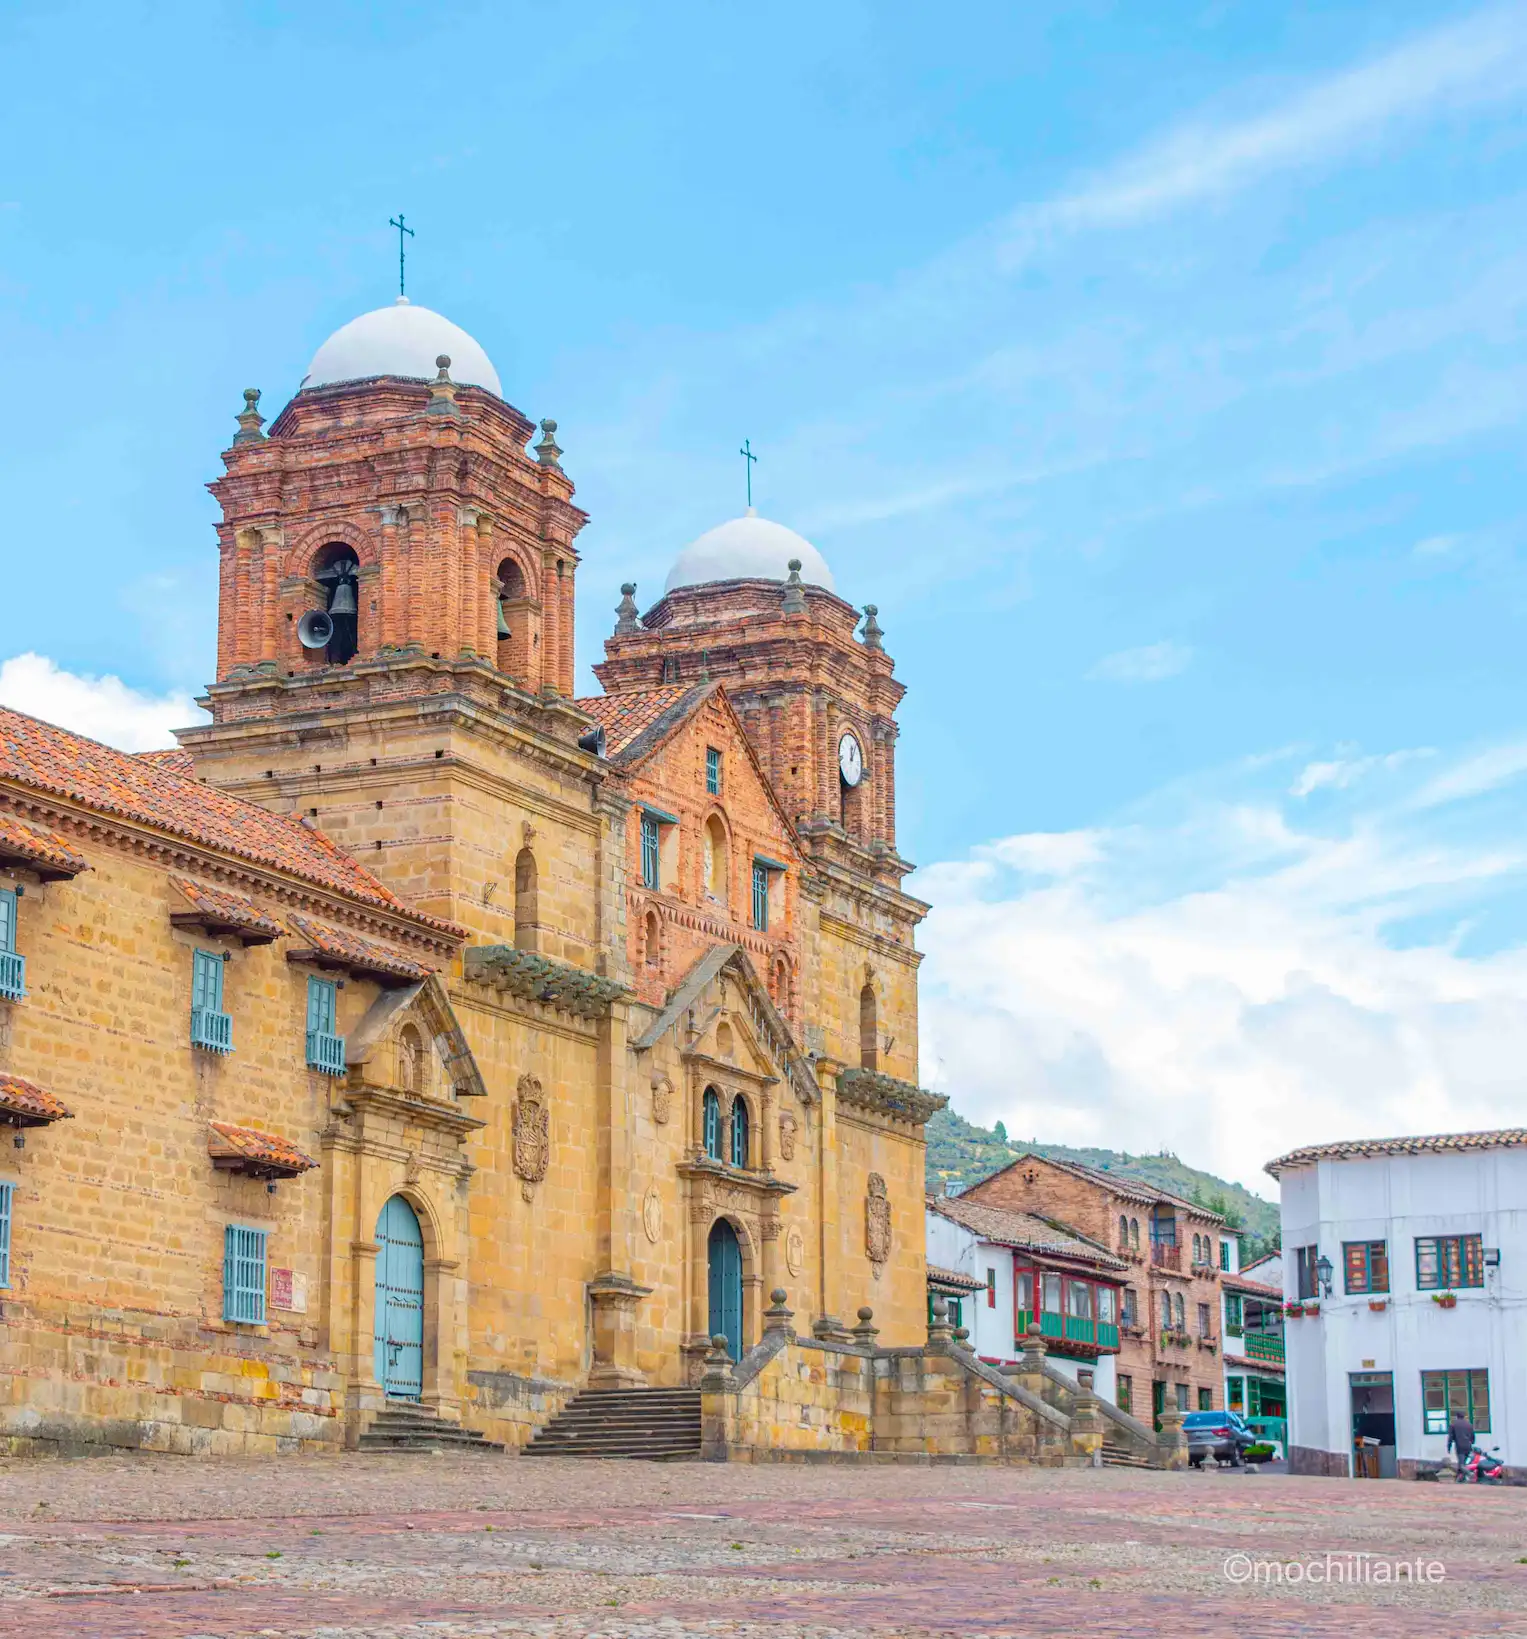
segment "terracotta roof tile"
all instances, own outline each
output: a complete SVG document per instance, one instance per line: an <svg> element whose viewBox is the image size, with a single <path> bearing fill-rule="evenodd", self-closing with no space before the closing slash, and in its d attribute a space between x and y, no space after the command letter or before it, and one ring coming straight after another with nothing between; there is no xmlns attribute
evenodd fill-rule
<svg viewBox="0 0 1527 1639"><path fill-rule="evenodd" d="M606 730L606 755L613 760L619 758L642 735L673 709L682 705L690 695L699 696L710 687L705 684L683 684L577 699L573 704L592 717Z"/></svg>
<svg viewBox="0 0 1527 1639"><path fill-rule="evenodd" d="M136 757L161 769L188 778L195 778L194 760L189 752L179 747L133 753Z"/></svg>
<svg viewBox="0 0 1527 1639"><path fill-rule="evenodd" d="M928 1204L931 1210L983 1238L1002 1244L1086 1261L1108 1269L1125 1269L1125 1263L1105 1248L1065 1225L1031 1213L987 1204L960 1197L933 1198Z"/></svg>
<svg viewBox="0 0 1527 1639"><path fill-rule="evenodd" d="M250 942L269 942L284 935L285 930L275 918L261 911L252 899L221 888L215 888L172 873L170 881L191 908L189 912L172 914L172 921L179 925L196 923L212 931L229 930L253 936Z"/></svg>
<svg viewBox="0 0 1527 1639"><path fill-rule="evenodd" d="M1282 1288L1255 1280L1238 1273L1226 1273L1221 1276L1221 1284L1224 1288L1280 1302L1284 1301Z"/></svg>
<svg viewBox="0 0 1527 1639"><path fill-rule="evenodd" d="M22 1125L38 1125L72 1117L72 1112L55 1096L18 1076L0 1072L0 1120Z"/></svg>
<svg viewBox="0 0 1527 1639"><path fill-rule="evenodd" d="M426 980L434 970L385 946L350 932L317 922L306 916L293 914L288 919L293 932L306 943L304 948L288 948L287 961L316 961L321 965L341 966L353 972L410 983Z"/></svg>
<svg viewBox="0 0 1527 1639"><path fill-rule="evenodd" d="M1261 1358L1253 1358L1239 1355L1227 1350L1223 1357L1225 1364L1251 1368L1259 1372L1280 1374L1286 1371L1285 1363Z"/></svg>
<svg viewBox="0 0 1527 1639"><path fill-rule="evenodd" d="M91 868L87 860L75 850L63 836L56 832L0 811L0 859L19 860L36 867L45 878L69 878Z"/></svg>
<svg viewBox="0 0 1527 1639"><path fill-rule="evenodd" d="M984 1282L956 1271L949 1270L929 1263L926 1267L926 1277L929 1284L947 1286L962 1291L977 1291L985 1288Z"/></svg>
<svg viewBox="0 0 1527 1639"><path fill-rule="evenodd" d="M222 1122L211 1122L208 1140L208 1152L211 1160L229 1170L244 1170L258 1176L294 1176L316 1167L317 1163L292 1143L278 1136Z"/></svg>
<svg viewBox="0 0 1527 1639"><path fill-rule="evenodd" d="M1334 1142L1309 1146L1293 1151L1266 1164L1265 1171L1278 1178L1283 1170L1312 1165L1322 1160L1362 1159L1381 1156L1464 1152L1527 1146L1527 1127L1462 1133Z"/></svg>
<svg viewBox="0 0 1527 1639"><path fill-rule="evenodd" d="M188 777L175 753L127 754L11 709L0 707L0 779L75 800L100 812L143 823L243 859L306 879L311 883L410 918L459 938L462 930L412 910L319 831Z"/></svg>

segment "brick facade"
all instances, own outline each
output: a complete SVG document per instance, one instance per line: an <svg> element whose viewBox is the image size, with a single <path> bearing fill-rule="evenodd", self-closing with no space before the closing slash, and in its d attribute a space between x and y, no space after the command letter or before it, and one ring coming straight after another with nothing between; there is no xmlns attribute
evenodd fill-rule
<svg viewBox="0 0 1527 1639"><path fill-rule="evenodd" d="M1223 1218L1190 1202L1122 1177L1072 1163L1058 1163L1031 1153L964 1192L960 1200L1037 1213L1063 1222L1113 1250L1130 1266L1125 1279L1126 1303L1135 1316L1134 1325L1122 1325L1116 1376L1130 1384L1133 1415L1148 1421L1162 1394L1172 1397L1186 1390L1187 1409L1223 1409L1223 1390L1219 1242L1228 1232ZM1170 1227L1171 1247L1152 1239L1151 1220ZM1172 1327L1164 1326L1163 1299L1171 1305ZM1193 1262L1194 1241L1207 1256L1207 1261ZM1176 1325L1179 1303L1183 1325Z"/></svg>

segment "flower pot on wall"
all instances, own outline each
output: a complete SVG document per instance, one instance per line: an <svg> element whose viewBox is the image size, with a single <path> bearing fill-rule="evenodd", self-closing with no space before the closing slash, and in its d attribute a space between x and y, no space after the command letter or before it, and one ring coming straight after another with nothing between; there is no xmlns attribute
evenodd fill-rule
<svg viewBox="0 0 1527 1639"><path fill-rule="evenodd" d="M1386 1310L1388 1305L1388 1299L1370 1299L1368 1305L1369 1309L1374 1312L1382 1312Z"/></svg>
<svg viewBox="0 0 1527 1639"><path fill-rule="evenodd" d="M1302 1303L1295 1302L1285 1306L1284 1312L1286 1316L1293 1317L1299 1317L1303 1315L1305 1311Z"/></svg>
<svg viewBox="0 0 1527 1639"><path fill-rule="evenodd" d="M1457 1295L1452 1293L1433 1294L1433 1302L1442 1308L1447 1309L1455 1308L1457 1304Z"/></svg>

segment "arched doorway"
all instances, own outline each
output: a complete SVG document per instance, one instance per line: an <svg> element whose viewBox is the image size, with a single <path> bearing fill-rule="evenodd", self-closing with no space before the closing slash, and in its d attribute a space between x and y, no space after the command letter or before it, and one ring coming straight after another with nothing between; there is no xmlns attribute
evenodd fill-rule
<svg viewBox="0 0 1527 1639"><path fill-rule="evenodd" d="M406 1199L396 1194L387 1201L378 1219L375 1306L375 1376L389 1398L418 1399L422 1394L424 1297L423 1286L423 1239L418 1217Z"/></svg>
<svg viewBox="0 0 1527 1639"><path fill-rule="evenodd" d="M734 1229L725 1219L719 1219L711 1228L708 1243L709 1299L709 1331L712 1336L725 1335L730 1356L735 1361L741 1359L743 1302L741 1247Z"/></svg>

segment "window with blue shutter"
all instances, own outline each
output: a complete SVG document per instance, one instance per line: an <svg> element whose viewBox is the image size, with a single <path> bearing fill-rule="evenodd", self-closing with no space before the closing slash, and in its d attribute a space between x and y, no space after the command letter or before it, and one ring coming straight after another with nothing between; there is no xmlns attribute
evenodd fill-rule
<svg viewBox="0 0 1527 1639"><path fill-rule="evenodd" d="M225 964L222 953L199 950L193 952L191 1039L193 1045L219 1054L232 1051L230 1016L224 1011L223 992Z"/></svg>
<svg viewBox="0 0 1527 1639"><path fill-rule="evenodd" d="M226 1321L243 1324L264 1324L266 1320L266 1279L267 1231L238 1225L228 1225L225 1230L224 1295L223 1317Z"/></svg>
<svg viewBox="0 0 1527 1639"><path fill-rule="evenodd" d="M731 1161L733 1166L744 1168L748 1165L749 1143L749 1119L747 1106L740 1096L734 1100L732 1108L732 1128Z"/></svg>
<svg viewBox="0 0 1527 1639"><path fill-rule="evenodd" d="M703 1140L705 1152L711 1159L721 1160L721 1112L719 1096L713 1088L706 1088L703 1098Z"/></svg>
<svg viewBox="0 0 1527 1639"><path fill-rule="evenodd" d="M341 1075L345 1073L345 1041L337 1032L337 987L335 981L311 976L308 981L307 1020L307 1062L310 1067L326 1074Z"/></svg>
<svg viewBox="0 0 1527 1639"><path fill-rule="evenodd" d="M660 843L658 822L651 814L643 813L640 818L641 834L641 869L643 886L656 891L660 886Z"/></svg>
<svg viewBox="0 0 1527 1639"><path fill-rule="evenodd" d="M767 931L769 907L769 872L762 864L755 862L752 868L752 914L754 927L760 931Z"/></svg>
<svg viewBox="0 0 1527 1639"><path fill-rule="evenodd" d="M0 889L0 998L16 1000L25 997L25 959L16 951L18 895L14 889Z"/></svg>
<svg viewBox="0 0 1527 1639"><path fill-rule="evenodd" d="M718 748L706 747L706 789L708 794L716 796L721 795L722 765L722 753Z"/></svg>
<svg viewBox="0 0 1527 1639"><path fill-rule="evenodd" d="M10 1261L13 1185L9 1183L0 1183L0 1289L10 1288Z"/></svg>

